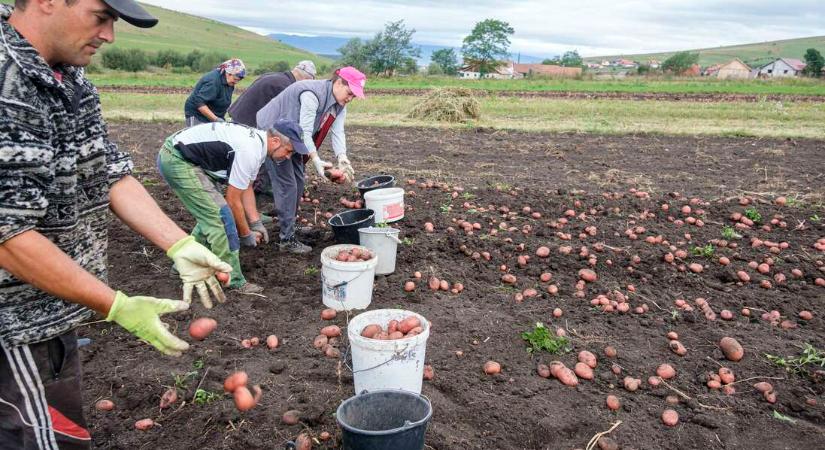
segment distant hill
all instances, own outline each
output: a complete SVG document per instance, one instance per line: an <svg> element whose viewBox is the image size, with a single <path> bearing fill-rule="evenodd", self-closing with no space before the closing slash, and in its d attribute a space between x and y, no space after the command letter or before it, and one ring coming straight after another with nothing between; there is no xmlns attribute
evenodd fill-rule
<svg viewBox="0 0 825 450"><path fill-rule="evenodd" d="M157 26L149 29L139 29L120 20L115 23L116 30L115 43L103 47L103 52L107 48L117 47L124 48L138 48L151 52L166 49L171 49L186 53L196 49L204 52L217 51L233 57L240 57L248 67L255 67L263 63L283 60L293 64L303 59L314 59L317 64L329 64L331 61L297 48L274 41L268 38L225 23L149 5L141 5L160 20ZM0 0L4 4L14 4L13 0Z"/></svg>
<svg viewBox="0 0 825 450"><path fill-rule="evenodd" d="M810 37L748 44L691 50L700 54L699 64L704 67L715 64L728 62L734 58L738 58L752 67L767 63L775 58L780 57L802 59L807 48L815 48L825 54L825 36ZM663 61L677 52L665 52L663 53L635 54L600 56L583 58L587 62L599 62L603 60L613 60L621 58L642 62L652 59Z"/></svg>
<svg viewBox="0 0 825 450"><path fill-rule="evenodd" d="M327 36L304 36L279 33L274 34L270 34L269 37L282 43L317 54L326 55L338 55L338 49L344 46L351 38ZM438 50L451 47L414 43L413 44L421 49L421 55L418 59L419 65L424 66L428 65L430 61L432 53ZM523 63L539 63L546 58L526 55L520 55L520 61ZM519 59L519 55L515 54L511 56L515 60ZM459 54L459 49L456 47L456 53Z"/></svg>

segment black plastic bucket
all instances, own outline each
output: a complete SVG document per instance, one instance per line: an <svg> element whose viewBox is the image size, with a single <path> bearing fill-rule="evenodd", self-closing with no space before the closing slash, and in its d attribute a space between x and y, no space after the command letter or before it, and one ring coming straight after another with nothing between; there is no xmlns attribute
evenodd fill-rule
<svg viewBox="0 0 825 450"><path fill-rule="evenodd" d="M347 399L337 409L336 418L342 430L343 450L420 450L424 448L426 430L432 414L431 402L425 396L401 390L381 390L372 392L366 392Z"/></svg>
<svg viewBox="0 0 825 450"><path fill-rule="evenodd" d="M360 236L358 230L360 228L372 227L374 224L374 211L370 209L353 209L342 211L328 220L334 234L335 240L338 244L349 244L360 245Z"/></svg>
<svg viewBox="0 0 825 450"><path fill-rule="evenodd" d="M357 187L363 200L365 194L370 191L376 189L390 188L395 186L396 181L394 176L386 175L379 175L375 176L372 176L358 182Z"/></svg>

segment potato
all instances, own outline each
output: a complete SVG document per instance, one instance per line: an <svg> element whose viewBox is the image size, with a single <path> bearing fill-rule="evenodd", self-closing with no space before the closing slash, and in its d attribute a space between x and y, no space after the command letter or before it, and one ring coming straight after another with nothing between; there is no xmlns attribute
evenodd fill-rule
<svg viewBox="0 0 825 450"><path fill-rule="evenodd" d="M501 277L501 281L506 284L515 284L517 280L515 276L511 274L506 274Z"/></svg>
<svg viewBox="0 0 825 450"><path fill-rule="evenodd" d="M548 272L547 272L540 274L540 281L543 282L549 282L552 278L552 274Z"/></svg>
<svg viewBox="0 0 825 450"><path fill-rule="evenodd" d="M301 412L297 410L290 410L283 413L282 418L282 422L286 425L295 425L299 423L301 418Z"/></svg>
<svg viewBox="0 0 825 450"><path fill-rule="evenodd" d="M679 419L679 415L676 411L671 409L668 409L662 412L662 422L666 425L671 427L677 425Z"/></svg>
<svg viewBox="0 0 825 450"><path fill-rule="evenodd" d="M686 355L687 351L686 349L681 342L677 340L674 340L669 342L669 348L676 354L680 356L682 356Z"/></svg>
<svg viewBox="0 0 825 450"><path fill-rule="evenodd" d="M424 228L425 232L429 233L433 233L434 231L434 226L432 223L428 222L427 222L424 224Z"/></svg>
<svg viewBox="0 0 825 450"><path fill-rule="evenodd" d="M423 379L428 381L433 379L434 377L434 370L432 366L430 365L425 365L423 371Z"/></svg>
<svg viewBox="0 0 825 450"><path fill-rule="evenodd" d="M396 340L401 339L405 337L404 333L403 333L399 331L395 331L391 333L390 332L388 337L389 339L390 340Z"/></svg>
<svg viewBox="0 0 825 450"><path fill-rule="evenodd" d="M110 411L114 409L115 407L115 403L108 399L101 399L95 403L95 408L100 411Z"/></svg>
<svg viewBox="0 0 825 450"><path fill-rule="evenodd" d="M382 327L377 324L369 324L363 328L360 334L364 337L369 338L375 338L376 335L382 331Z"/></svg>
<svg viewBox="0 0 825 450"><path fill-rule="evenodd" d="M331 308L323 309L320 315L322 320L331 320L335 319L337 315L337 311L336 310Z"/></svg>
<svg viewBox="0 0 825 450"><path fill-rule="evenodd" d="M626 390L632 392L636 391L640 387L641 381L640 379L633 378L628 376L623 379L623 384Z"/></svg>
<svg viewBox="0 0 825 450"><path fill-rule="evenodd" d="M608 395L606 400L606 404L609 409L613 411L617 410L621 407L621 403L617 396L612 395Z"/></svg>
<svg viewBox="0 0 825 450"><path fill-rule="evenodd" d="M501 367L500 363L490 360L492 361L487 361L484 365L483 370L485 374L489 375L493 375L497 374L501 372Z"/></svg>
<svg viewBox="0 0 825 450"><path fill-rule="evenodd" d="M540 377L545 378L549 378L551 374L548 366L544 364L539 364L537 367L537 373Z"/></svg>
<svg viewBox="0 0 825 450"><path fill-rule="evenodd" d="M585 363L581 362L577 362L574 368L574 373L580 378L587 380L592 380L594 376L592 368Z"/></svg>
<svg viewBox="0 0 825 450"><path fill-rule="evenodd" d="M562 367L557 373L556 378L566 386L578 386L578 379L573 371L566 367Z"/></svg>
<svg viewBox="0 0 825 450"><path fill-rule="evenodd" d="M416 285L415 283L411 281L407 281L404 285L404 291L407 292L412 292L416 289Z"/></svg>
<svg viewBox="0 0 825 450"><path fill-rule="evenodd" d="M248 380L248 376L244 371L239 371L232 374L225 379L224 384L224 388L225 392L229 393L233 393L237 388L241 387L246 386Z"/></svg>
<svg viewBox="0 0 825 450"><path fill-rule="evenodd" d="M320 333L330 338L340 336L341 334L341 328L336 325L331 325L325 327L321 329Z"/></svg>
<svg viewBox="0 0 825 450"><path fill-rule="evenodd" d="M398 325L398 331L399 331L405 334L409 332L413 329L421 325L420 321L417 317L413 316L409 316L401 321Z"/></svg>
<svg viewBox="0 0 825 450"><path fill-rule="evenodd" d="M339 350L337 348L330 346L328 346L325 351L324 353L326 357L331 358L340 358L341 354Z"/></svg>
<svg viewBox="0 0 825 450"><path fill-rule="evenodd" d="M609 358L613 358L617 356L617 352L615 348L611 346L607 346L604 350L604 354Z"/></svg>
<svg viewBox="0 0 825 450"><path fill-rule="evenodd" d="M719 346L723 353L726 358L731 361L738 362L743 358L744 354L744 350L737 340L733 338L729 337L723 337L719 343Z"/></svg>
<svg viewBox="0 0 825 450"><path fill-rule="evenodd" d="M252 337L248 339L250 340L249 341L251 345L251 346L255 347L259 345L260 343L260 338L256 337Z"/></svg>
<svg viewBox="0 0 825 450"><path fill-rule="evenodd" d="M138 430L145 431L151 429L155 424L155 423L152 419L146 418L148 419L143 419L136 421L134 426Z"/></svg>
<svg viewBox="0 0 825 450"><path fill-rule="evenodd" d="M586 282L595 282L598 278L597 274L592 270L588 269L580 269L578 273L580 279L584 280Z"/></svg>
<svg viewBox="0 0 825 450"><path fill-rule="evenodd" d="M565 368L565 366L562 362L558 361L552 361L549 365L549 369L550 373L552 376L557 378L560 371Z"/></svg>
<svg viewBox="0 0 825 450"><path fill-rule="evenodd" d="M690 271L696 273L700 273L704 270L702 264L696 263L690 263L688 267Z"/></svg>
<svg viewBox="0 0 825 450"><path fill-rule="evenodd" d="M279 340L277 336L273 335L269 335L266 339L266 344L269 349L273 349L277 348L279 344Z"/></svg>
<svg viewBox="0 0 825 450"><path fill-rule="evenodd" d="M324 431L319 434L319 439L322 441L327 441L332 437L330 433L326 431Z"/></svg>
<svg viewBox="0 0 825 450"><path fill-rule="evenodd" d="M661 364L656 370L656 374L663 379L670 379L675 377L676 373L675 369L671 365L667 364Z"/></svg>
<svg viewBox="0 0 825 450"><path fill-rule="evenodd" d="M656 376L650 376L648 379L648 384L652 387L658 387L660 384L662 379L660 377Z"/></svg>
<svg viewBox="0 0 825 450"><path fill-rule="evenodd" d="M178 400L178 396L176 388L170 386L163 394L160 400L159 406L161 410L167 408L173 404Z"/></svg>
<svg viewBox="0 0 825 450"><path fill-rule="evenodd" d="M190 336L194 339L201 341L205 339L214 331L217 326L217 321L211 318L200 318L195 320L190 324L189 331Z"/></svg>
<svg viewBox="0 0 825 450"><path fill-rule="evenodd" d="M428 281L428 285L431 290L435 291L439 290L441 285L441 281L436 277L431 277Z"/></svg>
<svg viewBox="0 0 825 450"><path fill-rule="evenodd" d="M541 246L543 247L539 247L536 251L536 255L541 258L545 258L549 256L550 254L550 249L545 246Z"/></svg>
<svg viewBox="0 0 825 450"><path fill-rule="evenodd" d="M320 350L321 349L326 345L328 344L328 337L324 335L319 335L314 338L313 345L313 347Z"/></svg>
<svg viewBox="0 0 825 450"><path fill-rule="evenodd" d="M236 389L233 393L233 397L236 408L240 411L247 411L253 408L256 404L253 396L247 387L241 386Z"/></svg>
<svg viewBox="0 0 825 450"><path fill-rule="evenodd" d="M301 433L296 437L295 441L295 450L311 450L312 446L312 440L306 433Z"/></svg>
<svg viewBox="0 0 825 450"><path fill-rule="evenodd" d="M592 353L588 351L584 350L584 351L579 352L578 357L579 362L586 364L589 368L594 369L597 365L597 361L596 356Z"/></svg>
<svg viewBox="0 0 825 450"><path fill-rule="evenodd" d="M759 392L765 394L763 393L773 392L773 387L770 383L766 382L759 382L755 384L754 383L753 387L759 391Z"/></svg>
<svg viewBox="0 0 825 450"><path fill-rule="evenodd" d="M230 275L229 273L221 272L216 272L215 276L218 281L225 286L229 284L230 279Z"/></svg>
<svg viewBox="0 0 825 450"><path fill-rule="evenodd" d="M723 384L729 384L735 382L735 376L732 370L725 367L719 368L719 375L720 379Z"/></svg>
<svg viewBox="0 0 825 450"><path fill-rule="evenodd" d="M440 280L439 288L443 291L449 291L450 287L450 285L448 281L446 280Z"/></svg>

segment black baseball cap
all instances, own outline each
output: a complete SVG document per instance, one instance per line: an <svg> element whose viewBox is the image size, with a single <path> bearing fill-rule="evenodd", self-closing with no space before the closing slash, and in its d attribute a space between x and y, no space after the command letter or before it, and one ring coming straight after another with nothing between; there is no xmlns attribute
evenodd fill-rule
<svg viewBox="0 0 825 450"><path fill-rule="evenodd" d="M128 23L137 27L144 28L150 28L154 26L158 23L158 19L149 14L145 9L136 2L132 0L103 0L110 8L118 13L119 17Z"/></svg>
<svg viewBox="0 0 825 450"><path fill-rule="evenodd" d="M294 152L303 155L309 154L309 150L303 142L302 134L303 134L302 129L298 123L294 121L285 119L278 119L271 128L277 131L288 138L292 144Z"/></svg>

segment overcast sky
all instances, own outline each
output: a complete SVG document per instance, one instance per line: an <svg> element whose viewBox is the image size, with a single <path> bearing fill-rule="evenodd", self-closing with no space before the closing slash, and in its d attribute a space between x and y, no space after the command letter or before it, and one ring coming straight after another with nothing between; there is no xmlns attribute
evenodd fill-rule
<svg viewBox="0 0 825 450"><path fill-rule="evenodd" d="M537 56L550 56L575 48L584 56L640 53L701 48L812 36L825 34L825 0L589 0L567 1L509 0L450 0L432 1L370 0L366 1L300 0L274 1L246 0L142 0L147 3L227 22L262 34L279 33L367 38L381 30L386 22L403 19L409 28L415 28L415 42L458 47L477 21L491 18L507 21L515 30L510 51Z"/></svg>

